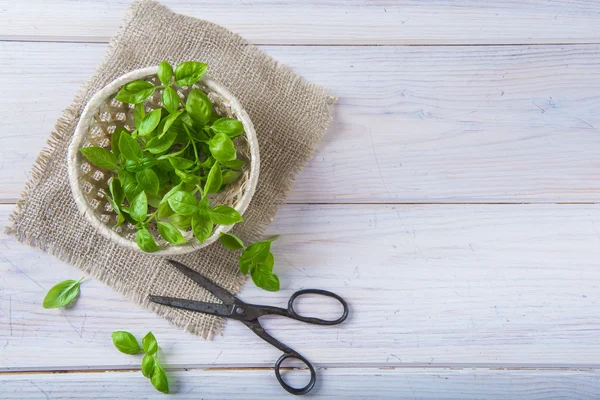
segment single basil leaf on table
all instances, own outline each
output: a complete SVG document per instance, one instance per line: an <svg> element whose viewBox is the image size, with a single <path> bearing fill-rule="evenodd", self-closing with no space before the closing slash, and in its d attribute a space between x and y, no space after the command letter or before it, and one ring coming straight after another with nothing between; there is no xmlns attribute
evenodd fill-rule
<svg viewBox="0 0 600 400"><path fill-rule="evenodd" d="M149 378L151 378L152 375L155 367L155 361L152 355L150 354L145 354L145 355L142 361L141 367L141 371L144 377Z"/></svg>
<svg viewBox="0 0 600 400"><path fill-rule="evenodd" d="M153 94L156 87L149 82L145 81L133 81L122 87L118 93L115 97L115 99L124 103L137 104L142 102Z"/></svg>
<svg viewBox="0 0 600 400"><path fill-rule="evenodd" d="M162 61L158 66L157 75L159 79L163 85L169 85L171 81L171 79L173 75L173 70L171 65L166 61Z"/></svg>
<svg viewBox="0 0 600 400"><path fill-rule="evenodd" d="M161 221L157 221L158 230L162 237L168 242L174 244L181 244L186 242L186 240L183 236L179 229L170 223Z"/></svg>
<svg viewBox="0 0 600 400"><path fill-rule="evenodd" d="M177 132L173 130L169 130L161 137L155 137L149 140L146 145L146 150L153 154L158 154L167 151L173 144L177 136Z"/></svg>
<svg viewBox="0 0 600 400"><path fill-rule="evenodd" d="M224 134L218 132L209 142L209 148L212 155L216 160L221 161L231 161L236 159L236 149L230 137Z"/></svg>
<svg viewBox="0 0 600 400"><path fill-rule="evenodd" d="M244 247L242 240L235 235L230 233L225 233L221 232L219 240L224 247L230 250L236 250L243 249Z"/></svg>
<svg viewBox="0 0 600 400"><path fill-rule="evenodd" d="M207 210L199 210L193 215L192 220L192 228L194 235L200 243L202 243L211 236L213 228L213 224Z"/></svg>
<svg viewBox="0 0 600 400"><path fill-rule="evenodd" d="M174 215L169 216L168 221L176 227L180 229L185 231L185 230L189 229L192 223L192 215L188 215L174 214Z"/></svg>
<svg viewBox="0 0 600 400"><path fill-rule="evenodd" d="M228 161L220 161L221 164L226 167L232 169L237 170L243 167L245 161L237 159L236 160Z"/></svg>
<svg viewBox="0 0 600 400"><path fill-rule="evenodd" d="M270 253L271 241L264 241L260 242L257 242L247 247L238 260L240 271L245 275L251 270L253 266L265 262L265 261Z"/></svg>
<svg viewBox="0 0 600 400"><path fill-rule="evenodd" d="M145 107L143 103L139 103L135 105L134 110L134 125L136 129L140 129L139 128L146 115L145 111Z"/></svg>
<svg viewBox="0 0 600 400"><path fill-rule="evenodd" d="M155 130L161 120L161 109L159 108L154 110L147 114L141 122L137 132L142 136L146 136Z"/></svg>
<svg viewBox="0 0 600 400"><path fill-rule="evenodd" d="M222 185L225 186L230 184L236 181L241 177L242 173L239 171L234 171L231 170L223 172L222 181Z"/></svg>
<svg viewBox="0 0 600 400"><path fill-rule="evenodd" d="M238 211L231 207L222 205L218 205L208 210L211 220L216 224L225 225L229 225L234 224L239 222L243 222L243 218Z"/></svg>
<svg viewBox="0 0 600 400"><path fill-rule="evenodd" d="M212 124L211 129L215 134L220 133L225 134L233 139L239 136L244 132L244 128L243 124L239 121L235 119L229 118L220 118Z"/></svg>
<svg viewBox="0 0 600 400"><path fill-rule="evenodd" d="M77 296L79 294L81 278L77 281L73 280L66 280L58 283L51 288L46 295L43 301L43 307L47 309L63 307L72 302Z"/></svg>
<svg viewBox="0 0 600 400"><path fill-rule="evenodd" d="M123 331L115 331L111 335L113 343L117 349L123 353L128 354L136 354L142 351L136 338L131 333Z"/></svg>
<svg viewBox="0 0 600 400"><path fill-rule="evenodd" d="M153 373L151 378L151 382L154 387L159 391L166 394L169 393L168 379L164 370L159 364L155 362Z"/></svg>
<svg viewBox="0 0 600 400"><path fill-rule="evenodd" d="M142 156L142 150L140 145L132 136L125 132L121 132L119 140L119 149L121 154L128 160L139 160Z"/></svg>
<svg viewBox="0 0 600 400"><path fill-rule="evenodd" d="M158 193L159 187L159 180L156 174L151 168L146 168L136 173L136 180L141 188L146 191L154 194Z"/></svg>
<svg viewBox="0 0 600 400"><path fill-rule="evenodd" d="M163 91L161 99L165 107L169 113L175 113L181 103L181 99L175 89L170 87L166 87Z"/></svg>
<svg viewBox="0 0 600 400"><path fill-rule="evenodd" d="M175 83L180 86L190 86L197 82L204 74L208 68L208 64L197 62L190 61L186 62L183 62L176 66L175 73Z"/></svg>
<svg viewBox="0 0 600 400"><path fill-rule="evenodd" d="M142 340L142 344L143 348L146 353L151 355L155 354L158 350L158 344L156 339L152 332L148 332L146 335Z"/></svg>
<svg viewBox="0 0 600 400"><path fill-rule="evenodd" d="M206 183L204 187L204 194L217 193L220 189L223 182L223 177L221 169L218 163L215 163L210 170L208 174Z"/></svg>
<svg viewBox="0 0 600 400"><path fill-rule="evenodd" d="M113 170L117 168L117 162L115 154L104 148L96 146L92 146L86 147L80 149L81 153L93 164L99 167Z"/></svg>
<svg viewBox="0 0 600 400"><path fill-rule="evenodd" d="M136 233L136 242L141 249L146 252L153 252L158 250L159 248L150 232L145 228L140 228Z"/></svg>
<svg viewBox="0 0 600 400"><path fill-rule="evenodd" d="M140 222L145 220L148 212L147 194L142 190L133 200L130 205L130 210L129 214L135 221Z"/></svg>
<svg viewBox="0 0 600 400"><path fill-rule="evenodd" d="M205 125L210 117L212 113L212 103L208 97L204 92L199 89L193 89L188 95L186 102L186 110L189 115L193 121L195 121L201 125Z"/></svg>
<svg viewBox="0 0 600 400"><path fill-rule="evenodd" d="M195 197L189 192L182 191L178 191L171 195L168 199L169 204L175 213L183 215L190 215L194 214L197 210L197 202Z"/></svg>
<svg viewBox="0 0 600 400"><path fill-rule="evenodd" d="M110 182L109 185L109 189L115 203L120 206L123 202L125 197L125 193L120 181L117 178L113 177Z"/></svg>

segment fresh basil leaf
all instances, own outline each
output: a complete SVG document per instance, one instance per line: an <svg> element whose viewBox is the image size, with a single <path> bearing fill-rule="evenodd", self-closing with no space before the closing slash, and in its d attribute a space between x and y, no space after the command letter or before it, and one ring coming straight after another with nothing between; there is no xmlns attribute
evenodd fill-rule
<svg viewBox="0 0 600 400"><path fill-rule="evenodd" d="M207 70L208 66L207 64L198 62L189 61L187 62L183 62L178 65L175 70L175 74L176 84L180 86L190 86L197 82Z"/></svg>
<svg viewBox="0 0 600 400"><path fill-rule="evenodd" d="M113 210L117 215L117 222L116 227L120 226L125 220L123 213L121 211L119 204L116 203L114 199L107 195L107 199L113 209Z"/></svg>
<svg viewBox="0 0 600 400"><path fill-rule="evenodd" d="M266 258L260 265L268 269L269 272L272 272L274 267L274 257L272 253L270 251Z"/></svg>
<svg viewBox="0 0 600 400"><path fill-rule="evenodd" d="M137 160L127 159L124 164L125 169L129 172L136 172L142 169L143 167L140 159Z"/></svg>
<svg viewBox="0 0 600 400"><path fill-rule="evenodd" d="M88 147L80 148L81 153L92 163L99 167L113 170L117 168L117 162L115 154L104 148L95 146Z"/></svg>
<svg viewBox="0 0 600 400"><path fill-rule="evenodd" d="M141 188L147 192L155 194L158 193L159 187L159 182L158 178L156 174L151 168L146 168L136 173L136 180Z"/></svg>
<svg viewBox="0 0 600 400"><path fill-rule="evenodd" d="M209 144L209 148L212 155L216 160L221 161L231 161L236 159L236 151L233 143L231 139L226 134L218 133L210 140Z"/></svg>
<svg viewBox="0 0 600 400"><path fill-rule="evenodd" d="M234 171L231 170L223 172L223 178L222 185L225 186L230 184L236 181L241 177L242 173L239 171Z"/></svg>
<svg viewBox="0 0 600 400"><path fill-rule="evenodd" d="M131 92L137 92L146 89L153 88L154 86L153 84L147 81L141 80L138 80L127 83L124 87L127 90Z"/></svg>
<svg viewBox="0 0 600 400"><path fill-rule="evenodd" d="M146 334L142 340L142 345L145 352L146 353L151 355L155 354L158 350L158 344L156 339L152 332L151 331Z"/></svg>
<svg viewBox="0 0 600 400"><path fill-rule="evenodd" d="M177 132L172 130L168 130L162 137L155 137L149 140L146 146L146 150L153 154L158 154L167 151L174 143L177 136Z"/></svg>
<svg viewBox="0 0 600 400"><path fill-rule="evenodd" d="M208 210L211 220L216 224L225 225L229 225L244 221L242 217L237 210L231 207L222 205L218 205Z"/></svg>
<svg viewBox="0 0 600 400"><path fill-rule="evenodd" d="M156 165L158 169L166 173L173 171L174 171L174 169L170 162L169 163L168 158L166 159L160 159L160 158L156 160ZM168 173L166 176L167 181L164 182L165 184L168 183ZM163 183L161 180L161 184ZM160 180L160 175L159 178Z"/></svg>
<svg viewBox="0 0 600 400"><path fill-rule="evenodd" d="M182 110L180 111L174 112L163 119L164 123L164 124L162 129L159 135L160 136L164 135L171 127L176 120L184 111Z"/></svg>
<svg viewBox="0 0 600 400"><path fill-rule="evenodd" d="M180 229L184 231L190 228L190 227L192 223L192 215L188 215L186 216L178 214L174 214L168 218L169 222L179 229Z"/></svg>
<svg viewBox="0 0 600 400"><path fill-rule="evenodd" d="M122 132L124 132L128 134L128 132L124 127L120 126L117 126L111 138L111 149L112 153L117 157L118 160L120 154L119 143L120 136Z"/></svg>
<svg viewBox="0 0 600 400"><path fill-rule="evenodd" d="M181 99L175 89L170 87L166 87L162 93L162 103L169 113L175 113L181 103Z"/></svg>
<svg viewBox="0 0 600 400"><path fill-rule="evenodd" d="M79 293L81 279L77 281L73 280L66 280L58 283L51 288L46 295L43 301L43 307L47 309L64 307L73 301Z"/></svg>
<svg viewBox="0 0 600 400"><path fill-rule="evenodd" d="M136 129L140 129L139 128L146 115L145 111L145 107L143 103L139 103L135 105L134 110L134 125Z"/></svg>
<svg viewBox="0 0 600 400"><path fill-rule="evenodd" d="M121 184L119 180L113 177L110 182L109 185L109 189L114 201L117 205L121 205L123 202L125 197L125 193Z"/></svg>
<svg viewBox="0 0 600 400"><path fill-rule="evenodd" d="M159 79L163 85L169 85L171 81L171 79L173 75L173 70L171 65L166 61L162 61L158 66L157 75Z"/></svg>
<svg viewBox="0 0 600 400"><path fill-rule="evenodd" d="M195 162L186 158L180 157L170 157L169 160L170 164L176 169L181 170L186 170L192 168L195 164Z"/></svg>
<svg viewBox="0 0 600 400"><path fill-rule="evenodd" d="M159 391L168 395L169 391L168 380L165 372L163 368L157 362L155 364L151 380L152 385Z"/></svg>
<svg viewBox="0 0 600 400"><path fill-rule="evenodd" d="M115 97L115 99L124 103L137 104L142 102L153 94L156 88L149 82L143 81L135 81L129 83L120 89L118 93Z"/></svg>
<svg viewBox="0 0 600 400"><path fill-rule="evenodd" d="M166 193L163 196L161 203L167 203L169 198L170 197L177 192L182 191L182 189L181 185L175 185Z"/></svg>
<svg viewBox="0 0 600 400"><path fill-rule="evenodd" d="M147 197L148 205L153 207L156 208L159 206L161 199L161 197L157 194L147 192Z"/></svg>
<svg viewBox="0 0 600 400"><path fill-rule="evenodd" d="M142 136L146 136L155 130L161 120L161 109L159 108L154 110L147 114L141 122L137 132Z"/></svg>
<svg viewBox="0 0 600 400"><path fill-rule="evenodd" d="M213 224L207 210L199 210L193 215L192 220L192 228L194 235L200 243L202 243L211 236L213 228Z"/></svg>
<svg viewBox="0 0 600 400"><path fill-rule="evenodd" d="M243 124L239 121L235 119L229 118L220 118L212 124L211 129L215 134L220 133L225 134L233 139L239 136L244 132L244 128Z"/></svg>
<svg viewBox="0 0 600 400"><path fill-rule="evenodd" d="M133 355L131 354L136 354L142 351L137 340L131 333L123 331L114 331L111 336L113 343L117 349L123 353Z"/></svg>
<svg viewBox="0 0 600 400"><path fill-rule="evenodd" d="M221 169L218 163L215 163L209 172L206 183L204 187L204 194L216 193L219 191L223 183L223 177Z"/></svg>
<svg viewBox="0 0 600 400"><path fill-rule="evenodd" d="M236 160L228 161L220 161L221 164L226 167L235 170L237 170L243 167L245 161L237 159Z"/></svg>
<svg viewBox="0 0 600 400"><path fill-rule="evenodd" d="M146 252L153 252L158 250L159 248L150 232L145 228L140 228L136 233L136 242L141 249Z"/></svg>
<svg viewBox="0 0 600 400"><path fill-rule="evenodd" d="M125 195L125 196L130 204L132 203L134 199L142 190L137 183L136 178L135 180L135 175L127 171L120 171L119 175Z"/></svg>
<svg viewBox="0 0 600 400"><path fill-rule="evenodd" d="M175 213L183 215L190 215L194 214L197 210L197 202L195 197L189 192L182 191L178 191L171 195L168 199L169 204Z"/></svg>
<svg viewBox="0 0 600 400"><path fill-rule="evenodd" d="M142 361L141 367L141 371L144 377L149 378L151 378L152 375L155 367L155 361L152 355L146 353Z"/></svg>
<svg viewBox="0 0 600 400"><path fill-rule="evenodd" d="M169 205L168 202L161 202L157 208L157 218L160 219L168 218L170 216L174 214L174 212Z"/></svg>
<svg viewBox="0 0 600 400"><path fill-rule="evenodd" d="M225 233L221 232L220 235L219 239L222 245L226 248L230 250L236 250L243 249L244 245L241 239L235 235L230 233Z"/></svg>
<svg viewBox="0 0 600 400"><path fill-rule="evenodd" d="M270 253L271 241L263 241L261 242L257 242L247 247L238 260L239 264L240 270L244 275L248 273L252 268L252 267L265 261Z"/></svg>
<svg viewBox="0 0 600 400"><path fill-rule="evenodd" d="M183 171L177 170L175 170L176 175L180 177L183 182L188 183L194 185L192 186L199 184L201 180L200 176L192 173L188 173Z"/></svg>
<svg viewBox="0 0 600 400"><path fill-rule="evenodd" d="M251 274L252 279L256 286L265 290L273 292L280 290L280 282L278 277L274 274L268 270L268 268L261 264L252 269Z"/></svg>
<svg viewBox="0 0 600 400"><path fill-rule="evenodd" d="M130 210L129 215L136 221L140 222L145 220L147 215L148 209L147 196L145 192L141 191L133 200L130 206Z"/></svg>
<svg viewBox="0 0 600 400"><path fill-rule="evenodd" d="M181 233L176 227L171 224L167 222L158 221L157 224L159 232L164 239L168 242L174 244L181 244L186 242L186 240Z"/></svg>
<svg viewBox="0 0 600 400"><path fill-rule="evenodd" d="M186 110L190 117L201 125L205 125L210 117L212 110L212 104L210 100L206 94L199 89L193 89L189 94L186 103Z"/></svg>
<svg viewBox="0 0 600 400"><path fill-rule="evenodd" d="M139 160L142 156L142 150L138 142L131 136L127 132L122 132L119 139L119 149L121 154L128 160Z"/></svg>

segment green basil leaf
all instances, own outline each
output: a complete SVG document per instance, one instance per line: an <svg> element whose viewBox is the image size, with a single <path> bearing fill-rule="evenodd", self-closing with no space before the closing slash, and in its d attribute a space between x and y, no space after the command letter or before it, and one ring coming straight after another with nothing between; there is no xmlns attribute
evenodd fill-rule
<svg viewBox="0 0 600 400"><path fill-rule="evenodd" d="M231 161L236 159L236 151L233 143L231 139L226 134L219 133L212 138L209 143L209 148L212 155L216 160L221 161Z"/></svg>
<svg viewBox="0 0 600 400"><path fill-rule="evenodd" d="M113 343L117 349L123 353L128 354L136 354L142 351L137 340L131 333L123 331L115 331L111 335Z"/></svg>
<svg viewBox="0 0 600 400"><path fill-rule="evenodd" d="M230 171L225 171L223 174L223 178L222 185L225 186L230 184L236 181L241 177L242 173L243 172L228 170Z"/></svg>
<svg viewBox="0 0 600 400"><path fill-rule="evenodd" d="M193 89L189 94L186 103L186 110L190 117L201 125L205 125L210 117L212 112L212 104L210 100L206 94L199 89Z"/></svg>
<svg viewBox="0 0 600 400"><path fill-rule="evenodd" d="M237 159L236 160L228 161L220 161L221 164L226 167L235 170L237 170L243 167L245 161Z"/></svg>
<svg viewBox="0 0 600 400"><path fill-rule="evenodd" d="M242 217L238 212L238 211L231 207L222 205L218 205L208 210L211 220L216 224L225 225L229 225L244 221Z"/></svg>
<svg viewBox="0 0 600 400"><path fill-rule="evenodd" d="M169 160L170 164L176 169L181 170L186 170L192 168L195 164L195 162L186 158L180 157L170 157Z"/></svg>
<svg viewBox="0 0 600 400"><path fill-rule="evenodd" d="M178 191L171 195L168 199L169 204L175 213L183 215L190 215L194 214L197 210L197 202L195 197L189 192L182 191Z"/></svg>
<svg viewBox="0 0 600 400"><path fill-rule="evenodd" d="M77 296L79 294L80 282L83 278L77 281L73 280L67 280L60 282L52 287L48 292L43 301L43 307L47 309L63 307L72 302Z"/></svg>
<svg viewBox="0 0 600 400"><path fill-rule="evenodd" d="M166 193L163 196L161 203L167 203L170 196L171 196L175 193L182 190L181 185L175 185Z"/></svg>
<svg viewBox="0 0 600 400"><path fill-rule="evenodd" d="M171 127L176 120L184 111L182 110L180 111L174 112L170 114L163 120L164 122L163 128L159 135L160 136L164 135Z"/></svg>
<svg viewBox="0 0 600 400"><path fill-rule="evenodd" d="M158 193L159 187L159 182L158 178L156 174L151 168L146 168L136 173L136 180L141 188L147 192L155 194Z"/></svg>
<svg viewBox="0 0 600 400"><path fill-rule="evenodd" d="M138 80L127 83L124 87L127 90L131 92L137 92L146 89L153 88L154 86L153 84L147 81L141 80Z"/></svg>
<svg viewBox="0 0 600 400"><path fill-rule="evenodd" d="M211 236L213 228L213 223L207 211L205 210L200 210L194 214L192 218L192 228L194 235L200 243L202 243Z"/></svg>
<svg viewBox="0 0 600 400"><path fill-rule="evenodd" d="M177 136L177 132L173 130L169 130L161 137L155 137L149 140L146 145L146 149L153 154L158 154L167 151L174 143Z"/></svg>
<svg viewBox="0 0 600 400"><path fill-rule="evenodd" d="M274 274L268 270L268 268L261 264L252 269L251 274L252 279L256 286L265 290L273 292L280 290L280 285L279 278Z"/></svg>
<svg viewBox="0 0 600 400"><path fill-rule="evenodd" d="M155 364L151 380L152 385L159 391L163 393L167 394L169 393L168 380L165 372L163 368L157 362Z"/></svg>
<svg viewBox="0 0 600 400"><path fill-rule="evenodd" d="M219 191L223 183L223 176L219 164L215 163L209 172L206 183L204 187L204 194L216 193Z"/></svg>
<svg viewBox="0 0 600 400"><path fill-rule="evenodd" d="M180 86L190 86L197 82L207 70L208 66L207 64L198 62L189 61L187 62L183 62L178 65L175 70L175 76L176 84Z"/></svg>
<svg viewBox="0 0 600 400"><path fill-rule="evenodd" d="M111 138L111 149L112 153L117 157L118 160L120 154L119 143L120 136L122 132L124 132L128 134L128 132L124 127L120 126L117 126Z"/></svg>
<svg viewBox="0 0 600 400"><path fill-rule="evenodd" d="M145 111L145 107L143 103L139 103L135 105L134 110L134 125L136 129L140 129L139 128L146 115Z"/></svg>
<svg viewBox="0 0 600 400"><path fill-rule="evenodd" d="M174 214L168 218L169 222L175 226L176 227L184 231L190 228L192 221L192 215L188 215L186 216L178 214Z"/></svg>
<svg viewBox="0 0 600 400"><path fill-rule="evenodd" d="M148 209L147 196L145 192L141 191L133 200L130 206L130 210L129 214L135 221L140 222L145 220L147 215Z"/></svg>
<svg viewBox="0 0 600 400"><path fill-rule="evenodd" d="M274 257L272 253L270 251L266 259L260 265L268 269L269 272L272 272L274 267Z"/></svg>
<svg viewBox="0 0 600 400"><path fill-rule="evenodd" d="M135 180L135 175L127 171L120 171L119 175L125 195L125 196L130 204L132 203L134 199L142 190L137 183L136 178Z"/></svg>
<svg viewBox="0 0 600 400"><path fill-rule="evenodd" d="M121 207L116 203L114 199L107 195L107 199L113 209L113 210L117 215L117 227L119 226L123 223L125 219L121 211Z"/></svg>
<svg viewBox="0 0 600 400"><path fill-rule="evenodd" d="M129 83L120 89L118 93L115 97L115 99L124 103L137 104L142 102L153 94L156 88L149 82L143 81L135 81Z"/></svg>
<svg viewBox="0 0 600 400"><path fill-rule="evenodd" d="M156 208L160 205L161 197L157 194L147 192L146 194L147 194L148 205L153 207Z"/></svg>
<svg viewBox="0 0 600 400"><path fill-rule="evenodd" d="M226 135L233 139L239 136L244 132L244 128L243 124L239 121L235 119L229 118L220 118L212 124L211 129L216 134L221 133Z"/></svg>
<svg viewBox="0 0 600 400"><path fill-rule="evenodd" d="M171 79L173 75L173 70L171 65L166 61L162 61L158 66L157 75L159 79L163 85L169 85L171 81Z"/></svg>
<svg viewBox="0 0 600 400"><path fill-rule="evenodd" d="M219 240L224 247L230 250L236 250L243 249L244 247L242 240L233 234L229 233L225 233L221 232Z"/></svg>
<svg viewBox="0 0 600 400"><path fill-rule="evenodd" d="M196 175L192 173L187 173L183 171L177 170L175 170L176 175L180 177L183 182L188 183L194 185L199 184L201 180L200 176Z"/></svg>
<svg viewBox="0 0 600 400"><path fill-rule="evenodd" d="M147 114L141 122L137 132L142 136L146 136L155 130L161 120L161 109L159 108L154 110Z"/></svg>
<svg viewBox="0 0 600 400"><path fill-rule="evenodd" d="M120 153L124 156L126 160L139 160L142 156L142 150L138 142L131 136L125 132L121 132L119 140L119 147Z"/></svg>
<svg viewBox="0 0 600 400"><path fill-rule="evenodd" d="M270 253L271 241L263 241L261 242L257 242L247 247L238 260L241 272L245 275L252 269L252 267L265 261Z"/></svg>
<svg viewBox="0 0 600 400"><path fill-rule="evenodd" d="M164 239L168 242L174 244L181 244L186 242L186 240L181 233L176 227L171 224L167 222L158 221L157 224L159 232Z"/></svg>
<svg viewBox="0 0 600 400"><path fill-rule="evenodd" d="M170 87L166 87L162 93L162 103L169 113L175 113L181 103L181 99L175 89Z"/></svg>
<svg viewBox="0 0 600 400"><path fill-rule="evenodd" d="M174 212L169 205L168 202L161 202L157 208L157 218L160 219L168 218L170 216L174 214Z"/></svg>
<svg viewBox="0 0 600 400"><path fill-rule="evenodd" d="M142 361L141 367L141 371L144 377L149 378L151 378L152 375L155 367L155 361L152 355L146 353Z"/></svg>
<svg viewBox="0 0 600 400"><path fill-rule="evenodd" d="M158 350L158 344L156 339L152 332L150 330L142 340L142 345L145 352L146 353L151 355L155 354Z"/></svg>
<svg viewBox="0 0 600 400"><path fill-rule="evenodd" d="M81 153L92 163L99 167L113 170L117 168L117 162L115 154L104 148L95 146L88 147L80 148Z"/></svg>
<svg viewBox="0 0 600 400"><path fill-rule="evenodd" d="M119 180L113 177L110 182L109 185L109 189L115 203L120 206L123 202L125 197L125 193L121 184Z"/></svg>
<svg viewBox="0 0 600 400"><path fill-rule="evenodd" d="M136 233L136 242L141 249L146 252L153 252L158 250L159 248L150 232L145 228L140 228Z"/></svg>

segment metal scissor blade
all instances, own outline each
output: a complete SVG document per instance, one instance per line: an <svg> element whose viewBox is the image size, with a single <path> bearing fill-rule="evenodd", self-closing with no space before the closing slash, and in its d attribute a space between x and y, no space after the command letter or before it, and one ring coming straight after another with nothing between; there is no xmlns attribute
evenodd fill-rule
<svg viewBox="0 0 600 400"><path fill-rule="evenodd" d="M231 317L233 313L234 305L229 305L182 299L169 297L148 295L148 299L152 302L173 307L219 316L224 317Z"/></svg>
<svg viewBox="0 0 600 400"><path fill-rule="evenodd" d="M172 260L168 260L169 262L185 275L197 283L215 296L226 304L234 304L237 299L232 294L209 279L199 273L184 265L176 261Z"/></svg>

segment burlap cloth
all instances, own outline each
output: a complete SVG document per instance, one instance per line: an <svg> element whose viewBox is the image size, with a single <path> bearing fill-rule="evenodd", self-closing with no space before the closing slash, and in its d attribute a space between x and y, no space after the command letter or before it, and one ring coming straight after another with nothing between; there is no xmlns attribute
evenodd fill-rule
<svg viewBox="0 0 600 400"><path fill-rule="evenodd" d="M236 226L233 231L247 242L260 239L264 228L271 222L291 185L295 175L305 163L322 137L330 122L334 99L324 88L308 83L232 32L209 22L176 14L154 1L137 1L130 7L118 33L110 42L106 56L91 79L80 89L74 100L58 120L46 147L36 161L25 189L7 228L19 241L47 251L89 273L138 303L148 307L174 324L195 334L208 338L223 329L223 319L148 303L148 293L209 301L216 299L183 276L160 257L135 253L121 248L101 236L78 212L68 183L66 157L67 148L83 108L94 93L121 75L135 69L159 64L164 59L174 65L184 60L198 60L209 64L209 76L225 85L241 103L248 113L256 129L259 143L261 163L259 181L256 192L244 216L245 222ZM238 271L237 255L216 243L201 250L176 258L201 272L232 292L237 294L246 280Z"/></svg>

